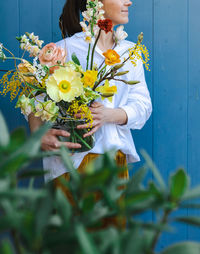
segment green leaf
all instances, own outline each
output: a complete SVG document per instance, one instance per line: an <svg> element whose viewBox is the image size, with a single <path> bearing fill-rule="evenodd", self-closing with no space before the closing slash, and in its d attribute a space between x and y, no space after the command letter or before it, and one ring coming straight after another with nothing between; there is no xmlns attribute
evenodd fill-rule
<svg viewBox="0 0 200 254"><path fill-rule="evenodd" d="M119 248L121 244L120 243L120 234L117 230L117 229L113 227L110 227L106 229L98 232L98 235L101 240L101 244L99 244L98 248L101 254L102 253L111 253L120 254L120 250Z"/></svg>
<svg viewBox="0 0 200 254"><path fill-rule="evenodd" d="M72 161L70 157L70 153L69 153L67 148L63 146L62 146L60 150L61 150L61 155L63 162L67 168L68 170L73 171L76 169L74 167Z"/></svg>
<svg viewBox="0 0 200 254"><path fill-rule="evenodd" d="M138 254L143 253L144 249L144 245L146 245L145 239L142 236L141 232L138 227L134 227L136 228L131 229L128 234L127 237L125 245L123 250L123 254L131 254L129 253Z"/></svg>
<svg viewBox="0 0 200 254"><path fill-rule="evenodd" d="M1 162L0 163L0 174L2 175L6 174L10 172L14 172L19 169L23 167L25 164L30 163L30 159L32 159L40 153L40 149L41 139L43 136L52 125L52 123L47 122L49 123L46 123L31 135L31 137L20 147L13 153L12 153Z"/></svg>
<svg viewBox="0 0 200 254"><path fill-rule="evenodd" d="M147 164L146 166L148 166L152 172L158 183L161 189L164 190L166 189L166 186L164 181L159 171L156 166L153 162L149 155L147 154L145 150L141 150L141 153L144 158L145 159Z"/></svg>
<svg viewBox="0 0 200 254"><path fill-rule="evenodd" d="M4 240L1 240L0 253L3 254L13 254L15 253L13 249L12 245L10 241L6 240L2 239Z"/></svg>
<svg viewBox="0 0 200 254"><path fill-rule="evenodd" d="M46 196L46 197L41 200L39 204L39 208L36 214L35 225L36 223L36 231L38 235L44 234L43 233L43 232L46 226L49 222L49 220L51 213L53 209L53 201L51 196L49 195Z"/></svg>
<svg viewBox="0 0 200 254"><path fill-rule="evenodd" d="M76 225L76 231L78 240L80 245L82 249L82 252L80 253L87 254L100 254L96 246L95 245L95 244L89 234L88 234L83 226L84 225L78 224L80 225Z"/></svg>
<svg viewBox="0 0 200 254"><path fill-rule="evenodd" d="M13 154L12 153L9 157L5 158L1 164L0 162L0 176L5 176L3 175L10 174L11 172L15 172L21 169L28 161L28 157L24 154L19 154L18 152Z"/></svg>
<svg viewBox="0 0 200 254"><path fill-rule="evenodd" d="M11 155L7 157L0 163L0 175L2 175L6 174L10 172L14 172L18 170L24 166L25 164L30 163L30 160L39 154L40 150L41 139L43 136L51 126L53 124L49 123L46 123L35 132L34 132L28 140L20 147L13 153L9 154Z"/></svg>
<svg viewBox="0 0 200 254"><path fill-rule="evenodd" d="M84 198L83 202L82 207L83 212L86 213L92 210L95 204L95 199L94 194L89 194L88 196Z"/></svg>
<svg viewBox="0 0 200 254"><path fill-rule="evenodd" d="M141 190L142 181L143 181L147 173L147 169L143 167L136 171L136 172L133 176L129 181L126 188L125 193L128 194L132 193L133 192Z"/></svg>
<svg viewBox="0 0 200 254"><path fill-rule="evenodd" d="M27 85L33 89L37 91L45 92L46 90L38 87L38 86L33 85L27 82L26 81L26 85Z"/></svg>
<svg viewBox="0 0 200 254"><path fill-rule="evenodd" d="M11 135L11 139L10 143L9 148L8 148L10 152L15 151L26 141L26 132L24 127L20 127L13 131Z"/></svg>
<svg viewBox="0 0 200 254"><path fill-rule="evenodd" d="M172 200L179 200L185 192L188 186L189 181L187 176L184 170L183 169L179 169L175 174L171 176L170 181L170 193Z"/></svg>
<svg viewBox="0 0 200 254"><path fill-rule="evenodd" d="M181 222L195 226L196 226L200 227L200 217L198 217L192 216L194 217L190 216L192 217L181 217L175 218L175 221Z"/></svg>
<svg viewBox="0 0 200 254"><path fill-rule="evenodd" d="M21 148L19 152L19 153L23 153L31 157L32 157L36 156L39 152L40 151L41 139L43 136L48 130L52 125L52 123L48 122L45 123L45 124L40 127L37 131L35 131L27 141Z"/></svg>
<svg viewBox="0 0 200 254"><path fill-rule="evenodd" d="M192 189L186 191L186 192L183 196L182 200L188 200L200 198L200 185Z"/></svg>
<svg viewBox="0 0 200 254"><path fill-rule="evenodd" d="M46 191L41 189L42 190L33 189L21 188L19 189L15 189L11 190L3 191L0 192L0 196L6 198L20 199L27 198L31 201L33 201L33 200L46 197Z"/></svg>
<svg viewBox="0 0 200 254"><path fill-rule="evenodd" d="M199 254L200 252L200 244L196 242L180 242L182 243L178 243L166 248L166 249L159 253L160 254Z"/></svg>
<svg viewBox="0 0 200 254"><path fill-rule="evenodd" d="M57 189L56 192L56 198L57 208L59 212L60 215L62 216L64 225L67 227L69 226L70 221L72 213L72 209L71 205L61 189Z"/></svg>
<svg viewBox="0 0 200 254"><path fill-rule="evenodd" d="M132 206L137 205L144 201L147 201L152 200L153 197L151 193L147 191L141 191L137 193L136 193L126 196L124 200L127 207L128 206Z"/></svg>
<svg viewBox="0 0 200 254"><path fill-rule="evenodd" d="M7 147L10 141L10 139L9 132L5 121L1 111L0 112L0 146Z"/></svg>
<svg viewBox="0 0 200 254"><path fill-rule="evenodd" d="M73 165L73 163L70 157L70 153L69 153L67 148L63 146L61 146L61 150L60 148L62 160L65 166L70 172L70 174L73 180L77 183L79 183L80 179L80 175L79 174Z"/></svg>
<svg viewBox="0 0 200 254"><path fill-rule="evenodd" d="M74 52L72 55L72 61L76 64L80 66L80 62L78 58Z"/></svg>

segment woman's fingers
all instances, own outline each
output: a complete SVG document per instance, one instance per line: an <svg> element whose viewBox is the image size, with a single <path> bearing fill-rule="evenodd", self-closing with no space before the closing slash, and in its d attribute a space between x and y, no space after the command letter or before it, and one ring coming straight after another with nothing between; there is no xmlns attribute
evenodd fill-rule
<svg viewBox="0 0 200 254"><path fill-rule="evenodd" d="M76 149L81 148L81 145L77 143L65 142L61 143L67 147L67 148L72 149Z"/></svg>
<svg viewBox="0 0 200 254"><path fill-rule="evenodd" d="M79 125L78 124L77 129L86 129L95 127L98 123L99 125L99 121L98 120L94 120L91 125L91 123L83 124L84 125Z"/></svg>
<svg viewBox="0 0 200 254"><path fill-rule="evenodd" d="M97 108L102 106L104 105L98 102L93 102L91 105L91 107Z"/></svg>
<svg viewBox="0 0 200 254"><path fill-rule="evenodd" d="M79 119L83 119L87 116L84 114L83 114L78 113L74 115L75 118Z"/></svg>
<svg viewBox="0 0 200 254"><path fill-rule="evenodd" d="M70 135L70 133L64 130L56 129L51 129L50 132L52 135L58 136L69 137Z"/></svg>
<svg viewBox="0 0 200 254"><path fill-rule="evenodd" d="M92 135L101 127L98 125L96 126L89 132L83 135L84 138Z"/></svg>
<svg viewBox="0 0 200 254"><path fill-rule="evenodd" d="M48 142L48 144L46 144L41 147L43 149L41 150L48 151L55 151L59 150L59 149L62 145L65 146L70 149L76 149L81 148L81 145L77 143L66 142L62 142L56 141L58 142Z"/></svg>

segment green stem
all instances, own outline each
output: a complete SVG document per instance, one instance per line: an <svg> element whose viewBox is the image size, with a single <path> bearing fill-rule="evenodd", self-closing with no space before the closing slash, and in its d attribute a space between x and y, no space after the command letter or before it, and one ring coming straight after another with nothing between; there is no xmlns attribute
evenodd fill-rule
<svg viewBox="0 0 200 254"><path fill-rule="evenodd" d="M99 71L98 76L102 73L100 72L103 72L105 70L107 65L106 65Z"/></svg>
<svg viewBox="0 0 200 254"><path fill-rule="evenodd" d="M91 62L90 69L91 71L93 67L94 55L95 48L99 39L101 33L101 29L100 29L97 37L94 44L92 51Z"/></svg>
<svg viewBox="0 0 200 254"><path fill-rule="evenodd" d="M85 146L91 150L93 148L87 144L87 141L86 143L82 137L81 139L81 135L80 137L76 131L74 131L75 136L76 136L82 141Z"/></svg>
<svg viewBox="0 0 200 254"><path fill-rule="evenodd" d="M14 57L5 57L4 60L8 60L13 59L11 60L15 59L13 60L18 60L22 61L23 59L22 58Z"/></svg>
<svg viewBox="0 0 200 254"><path fill-rule="evenodd" d="M162 232L162 230L158 230L155 235L152 241L152 242L150 250L153 252L155 248L159 238L160 238L160 236ZM171 212L171 210L165 210L162 218L159 224L166 224L168 220L168 217Z"/></svg>
<svg viewBox="0 0 200 254"><path fill-rule="evenodd" d="M86 70L88 70L89 63L89 59L91 47L91 44L89 44L87 58L87 63Z"/></svg>
<svg viewBox="0 0 200 254"><path fill-rule="evenodd" d="M20 243L18 232L14 229L11 231L11 235L12 235L15 248L16 253L18 254L22 254L23 253L21 244Z"/></svg>
<svg viewBox="0 0 200 254"><path fill-rule="evenodd" d="M94 86L92 90L95 91L95 90L99 85L102 81L106 80L108 76L112 73L113 67L111 70L104 75L105 76L101 78Z"/></svg>

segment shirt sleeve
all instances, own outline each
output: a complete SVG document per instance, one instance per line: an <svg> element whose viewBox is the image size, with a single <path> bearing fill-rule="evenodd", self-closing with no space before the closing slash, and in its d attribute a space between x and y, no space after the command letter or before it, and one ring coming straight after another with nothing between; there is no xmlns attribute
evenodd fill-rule
<svg viewBox="0 0 200 254"><path fill-rule="evenodd" d="M141 129L149 118L152 112L152 104L148 88L145 79L144 70L142 60L138 60L137 65L135 68L134 73L134 77L133 75L134 80L140 81L141 82L135 85L130 85L128 97L126 105L120 106L126 113L128 118L127 124L124 126L126 126L130 129Z"/></svg>

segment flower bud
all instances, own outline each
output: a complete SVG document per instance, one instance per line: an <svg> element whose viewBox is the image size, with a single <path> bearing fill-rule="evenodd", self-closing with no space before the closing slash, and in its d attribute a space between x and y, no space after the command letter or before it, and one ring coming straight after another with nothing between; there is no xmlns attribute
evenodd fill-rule
<svg viewBox="0 0 200 254"><path fill-rule="evenodd" d="M114 66L113 69L113 70L117 70L121 68L124 64L118 64Z"/></svg>
<svg viewBox="0 0 200 254"><path fill-rule="evenodd" d="M143 36L143 32L141 32L138 37L138 40L140 44L142 43L144 35Z"/></svg>
<svg viewBox="0 0 200 254"><path fill-rule="evenodd" d="M121 76L126 74L130 72L128 71L122 71L124 72L119 72L114 76Z"/></svg>
<svg viewBox="0 0 200 254"><path fill-rule="evenodd" d="M135 85L141 82L139 81L126 81L125 83L129 85Z"/></svg>

